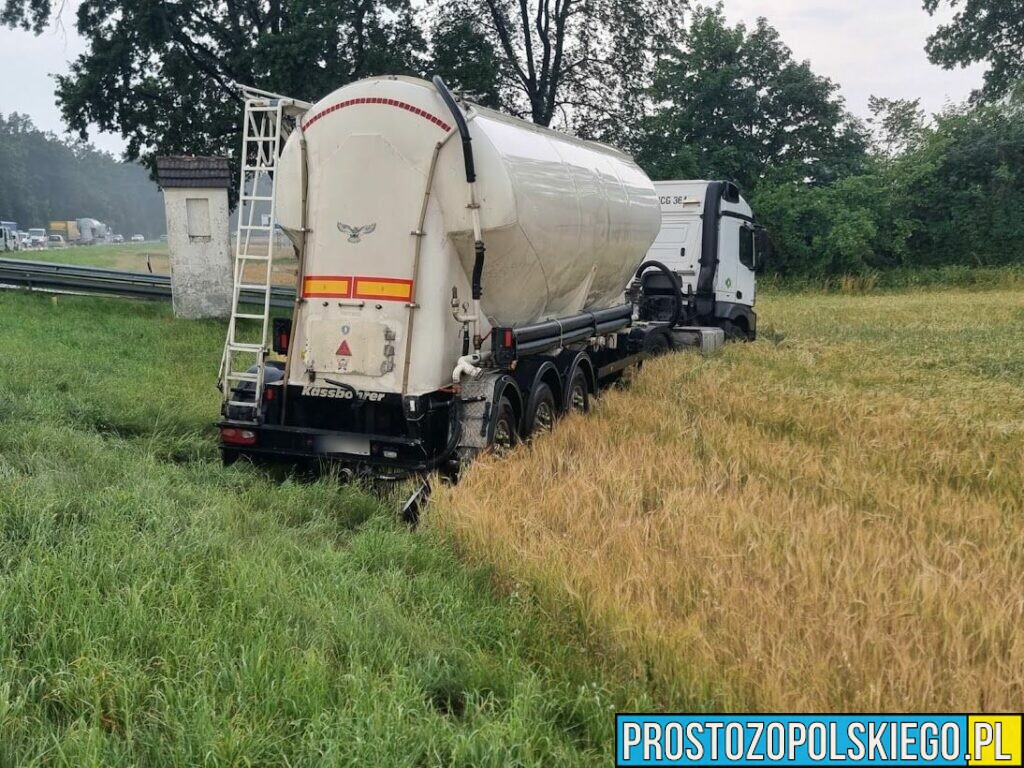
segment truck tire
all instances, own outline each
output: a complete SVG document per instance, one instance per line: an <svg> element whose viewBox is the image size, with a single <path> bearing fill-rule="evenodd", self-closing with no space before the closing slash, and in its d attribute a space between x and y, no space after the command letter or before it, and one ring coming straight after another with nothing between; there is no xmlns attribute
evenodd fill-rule
<svg viewBox="0 0 1024 768"><path fill-rule="evenodd" d="M590 393L588 380L585 372L582 367L577 367L573 373L567 388L566 409L569 412L574 412L585 413L589 411L590 402L589 397Z"/></svg>
<svg viewBox="0 0 1024 768"><path fill-rule="evenodd" d="M748 332L741 324L728 320L721 322L721 327L727 341L748 341L752 340Z"/></svg>
<svg viewBox="0 0 1024 768"><path fill-rule="evenodd" d="M547 432L552 430L558 412L553 392L548 384L544 382L538 382L531 395L524 423L524 436L530 436Z"/></svg>
<svg viewBox="0 0 1024 768"><path fill-rule="evenodd" d="M497 408L491 446L494 452L500 455L512 450L518 442L519 436L516 414L511 402L508 397L502 395Z"/></svg>

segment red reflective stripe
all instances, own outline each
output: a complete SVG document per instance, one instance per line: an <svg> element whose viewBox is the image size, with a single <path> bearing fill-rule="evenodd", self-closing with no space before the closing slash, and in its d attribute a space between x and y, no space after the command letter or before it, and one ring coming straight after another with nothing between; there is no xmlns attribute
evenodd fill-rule
<svg viewBox="0 0 1024 768"><path fill-rule="evenodd" d="M351 106L361 104L378 104L400 108L423 118L447 131L451 130L451 126L437 117L413 105L394 99L378 97L360 97L341 102L326 108L314 115L301 126L305 131L323 117L335 111Z"/></svg>

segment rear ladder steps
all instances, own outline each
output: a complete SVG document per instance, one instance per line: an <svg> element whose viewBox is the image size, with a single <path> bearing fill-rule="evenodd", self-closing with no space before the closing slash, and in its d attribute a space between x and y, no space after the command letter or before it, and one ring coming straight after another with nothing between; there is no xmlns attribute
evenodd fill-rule
<svg viewBox="0 0 1024 768"><path fill-rule="evenodd" d="M276 215L276 168L283 146L284 116L293 113L297 105L288 100L244 89L246 95L232 306L222 359L220 379L225 416L228 408L242 410L240 421L258 422L265 381L268 330L269 330ZM252 401L236 398L237 389L233 384L252 383L254 391ZM240 321L256 324L256 329L240 327ZM255 233L261 242L253 243ZM260 311L252 311L254 302ZM265 254L261 244L265 238Z"/></svg>

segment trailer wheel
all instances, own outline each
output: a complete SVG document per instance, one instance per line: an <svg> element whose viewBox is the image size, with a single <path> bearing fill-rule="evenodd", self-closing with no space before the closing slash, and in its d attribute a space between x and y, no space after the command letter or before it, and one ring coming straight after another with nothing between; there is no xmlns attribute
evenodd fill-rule
<svg viewBox="0 0 1024 768"><path fill-rule="evenodd" d="M494 427L492 443L492 448L499 456L512 450L518 441L517 421L515 411L509 398L502 396L499 402Z"/></svg>
<svg viewBox="0 0 1024 768"><path fill-rule="evenodd" d="M552 431L557 414L557 407L553 392L550 386L544 382L539 382L533 391L524 424L524 435L529 436Z"/></svg>
<svg viewBox="0 0 1024 768"><path fill-rule="evenodd" d="M566 402L566 407L569 412L577 412L584 413L589 411L589 388L586 374L581 367L577 367L573 373L568 388L568 396Z"/></svg>

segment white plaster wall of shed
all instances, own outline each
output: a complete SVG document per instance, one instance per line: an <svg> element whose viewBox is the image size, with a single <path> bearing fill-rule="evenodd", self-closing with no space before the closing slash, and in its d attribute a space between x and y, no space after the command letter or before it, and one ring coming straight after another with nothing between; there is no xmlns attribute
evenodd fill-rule
<svg viewBox="0 0 1024 768"><path fill-rule="evenodd" d="M171 276L173 309L175 317L186 319L225 318L230 315L233 281L228 228L229 216L227 190L211 188L171 188L163 190L165 203ZM190 236L186 200L190 198L205 198L209 201L210 237Z"/></svg>

